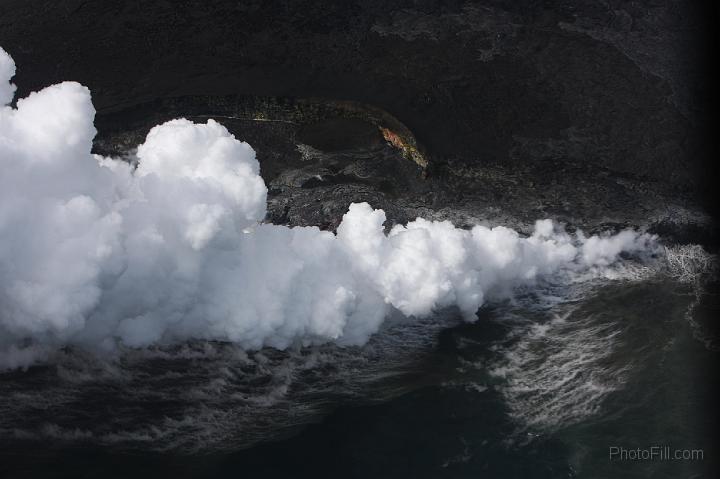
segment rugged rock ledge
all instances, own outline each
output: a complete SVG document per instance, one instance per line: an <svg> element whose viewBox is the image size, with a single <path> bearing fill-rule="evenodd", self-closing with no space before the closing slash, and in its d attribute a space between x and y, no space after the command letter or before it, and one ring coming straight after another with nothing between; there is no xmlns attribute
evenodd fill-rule
<svg viewBox="0 0 720 479"><path fill-rule="evenodd" d="M21 95L53 82L72 78L90 86L101 117L101 135L104 115L164 97L241 95L246 98L316 98L374 106L407 127L429 158L428 181L420 181L419 173L394 162L391 171L369 161L326 159L336 166L324 173L305 161L300 169L317 183L298 182L295 162L309 155L294 126L248 127L248 121L226 119L234 130L257 148L272 187L271 219L301 224L317 221L330 227L337 218L333 197L349 200L369 199L399 221L417 212L427 216L451 217L460 222L509 216L522 220L550 214L577 224L649 223L659 225L680 238L695 227L703 237L713 237L710 219L697 212L708 210L715 181L715 142L707 122L715 112L714 78L708 70L715 47L711 28L716 12L693 2L651 0L636 2L555 1L551 2L394 0L378 2L241 1L123 2L7 0L0 16L0 42L22 67L17 79ZM371 146L393 157L382 140ZM286 195L287 183L306 185ZM203 115L196 109L184 115Z"/></svg>
<svg viewBox="0 0 720 479"><path fill-rule="evenodd" d="M452 220L455 224L467 226L478 223L505 224L521 230L530 230L535 219L551 217L567 224L570 229L579 226L592 232L629 226L639 226L661 234L669 241L684 243L693 242L714 245L717 241L717 228L711 217L702 212L693 196L668 183L616 172L591 164L547 158L532 163L504 164L471 163L428 156L429 164L418 162L403 149L404 144L415 145L414 135L395 119L373 106L324 100L237 96L219 97L194 96L155 101L112 113L99 115L96 122L100 132L95 143L95 150L104 155L132 157L133 147L142 142L152 126L180 115L201 123L211 116L219 120L237 136L250 143L256 149L264 178L269 187L268 221L293 225L316 225L332 230L338 225L350 202L366 201L385 210L391 223L403 223L418 217Z"/></svg>

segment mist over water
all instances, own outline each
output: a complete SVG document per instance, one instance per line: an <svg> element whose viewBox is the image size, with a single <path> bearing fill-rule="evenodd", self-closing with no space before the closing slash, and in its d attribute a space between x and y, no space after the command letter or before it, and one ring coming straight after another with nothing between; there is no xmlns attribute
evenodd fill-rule
<svg viewBox="0 0 720 479"><path fill-rule="evenodd" d="M341 345L363 345L390 313L399 312L408 317L424 317L448 307L456 307L467 321L474 321L476 310L488 300L508 297L515 287L560 273L568 278L606 274L622 253L650 257L658 250L655 237L630 230L603 236L570 235L550 220L539 220L532 235L525 237L506 227L460 229L447 222L416 220L385 232L385 214L365 203L351 204L335 234L312 227L288 227L263 223L267 193L253 149L213 119L202 125L180 118L152 128L131 162L91 155L94 111L88 89L76 83L66 82L43 89L0 110L0 160L2 165L0 220L0 368L24 367L64 345L79 345L98 353L115 351L118 346L141 347L198 339L231 341L246 349L335 342ZM13 97L14 63L7 53L0 51L2 98L6 105Z"/></svg>
<svg viewBox="0 0 720 479"><path fill-rule="evenodd" d="M673 437L679 447L703 447L703 368L718 350L716 339L696 315L706 282L715 272L715 258L696 245L662 247L658 237L633 230L590 236L568 232L550 219L538 220L529 236L503 226L463 228L422 218L386 229L384 212L366 203L350 204L336 232L264 223L267 191L254 150L213 119L200 124L180 118L154 127L129 159L113 159L91 154L94 112L89 90L72 81L51 86L18 101L13 108L15 64L0 48L0 449L46 472L71 474L97 461L105 477L126 477L140 468L158 475L221 477L242 470L267 471L267 477L290 476L307 469L320 477L342 477L351 463L357 477L473 477L481 470L489 477L612 477L619 469L605 459L608 444L641 446ZM700 469L694 464L640 464L624 470L643 476L689 477ZM379 459L414 457L401 474Z"/></svg>

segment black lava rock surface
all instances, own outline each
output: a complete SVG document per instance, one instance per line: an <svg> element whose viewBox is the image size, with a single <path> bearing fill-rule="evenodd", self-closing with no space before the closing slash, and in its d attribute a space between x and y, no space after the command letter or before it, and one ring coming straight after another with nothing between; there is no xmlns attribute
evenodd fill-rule
<svg viewBox="0 0 720 479"><path fill-rule="evenodd" d="M76 80L90 87L98 111L100 138L120 128L144 130L152 124L119 125L112 115L162 99L192 95L319 99L360 102L389 113L409 128L430 161L423 173L396 162L368 163L357 158L391 158L394 152L368 139L346 164L336 158L298 166L303 132L310 120L286 127L222 121L256 148L271 191L270 219L295 224L319 224L331 229L349 201L367 200L388 210L392 220L403 221L417 214L449 218L461 223L512 217L521 225L537 217L550 215L571 223L595 226L642 222L681 238L689 227L711 244L715 239L710 198L715 186L714 156L717 148L708 121L715 113L715 77L709 69L717 46L712 27L717 10L697 3L672 0L618 1L510 1L360 0L344 2L290 0L264 1L189 0L173 1L5 0L0 7L0 44L17 60L19 96L60 80Z"/></svg>

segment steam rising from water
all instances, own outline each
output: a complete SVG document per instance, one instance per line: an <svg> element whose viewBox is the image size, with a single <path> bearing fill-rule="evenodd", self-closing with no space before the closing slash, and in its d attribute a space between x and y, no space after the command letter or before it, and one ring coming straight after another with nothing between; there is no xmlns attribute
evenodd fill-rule
<svg viewBox="0 0 720 479"><path fill-rule="evenodd" d="M91 154L94 110L88 89L74 82L59 83L18 101L16 109L8 106L16 89L9 82L15 71L13 60L0 48L0 276L0 367L23 367L61 345L72 344L109 352L120 344L137 347L196 338L234 341L245 348L278 347L334 341L340 344L362 344L377 330L385 317L395 309L407 316L426 316L443 307L456 306L469 321L488 298L506 296L514 287L560 271L577 273L602 269L616 261L621 252L647 252L654 248L654 238L628 230L613 236L570 236L548 220L537 221L534 233L527 238L506 227L459 229L448 223L420 219L384 232L385 213L364 204L351 204L336 234L313 227L294 228L260 223L265 216L266 190L253 149L213 120L198 125L182 118L154 127L137 151L137 165Z"/></svg>

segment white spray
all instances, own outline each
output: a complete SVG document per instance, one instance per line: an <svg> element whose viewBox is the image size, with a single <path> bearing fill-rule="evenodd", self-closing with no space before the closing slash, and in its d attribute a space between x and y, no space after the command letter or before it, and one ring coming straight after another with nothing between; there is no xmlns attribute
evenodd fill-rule
<svg viewBox="0 0 720 479"><path fill-rule="evenodd" d="M611 265L622 251L645 251L654 243L651 237L626 230L615 236L571 237L548 220L537 221L535 232L527 238L506 227L459 229L448 223L418 219L384 234L385 213L364 203L350 205L336 234L313 227L292 228L263 223L267 193L253 149L212 120L200 125L180 118L153 128L137 151L138 166L91 154L95 113L88 89L72 81L54 85L17 101L17 108L7 106L13 98L15 65L8 54L0 48L0 368L27 365L45 351L68 344L111 350L119 343L133 347L192 338L230 340L247 348L286 347L293 342L312 343L335 341L341 344L363 344L392 309L409 316L423 316L443 307L456 306L469 321L488 297L507 294L513 287L561 270L583 270Z"/></svg>

